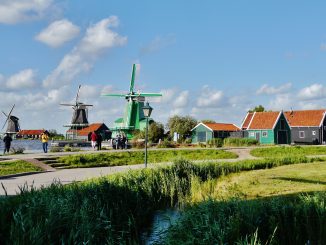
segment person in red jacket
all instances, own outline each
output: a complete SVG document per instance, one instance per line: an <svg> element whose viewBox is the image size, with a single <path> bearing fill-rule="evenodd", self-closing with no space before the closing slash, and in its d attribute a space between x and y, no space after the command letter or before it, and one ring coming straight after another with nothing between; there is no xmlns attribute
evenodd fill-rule
<svg viewBox="0 0 326 245"><path fill-rule="evenodd" d="M91 144L93 149L95 150L97 140L97 136L95 132L93 131L91 135Z"/></svg>

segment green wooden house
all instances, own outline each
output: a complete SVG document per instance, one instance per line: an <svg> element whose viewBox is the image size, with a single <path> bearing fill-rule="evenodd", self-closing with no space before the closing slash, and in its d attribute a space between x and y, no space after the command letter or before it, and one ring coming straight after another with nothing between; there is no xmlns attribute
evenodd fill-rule
<svg viewBox="0 0 326 245"><path fill-rule="evenodd" d="M279 112L259 112L247 113L245 118L241 127L242 130L246 131L246 137L256 139L262 144L291 144L291 130L288 122L282 111Z"/></svg>
<svg viewBox="0 0 326 245"><path fill-rule="evenodd" d="M219 138L223 139L229 137L231 132L241 131L240 130L240 128L239 128L233 124L225 123L202 123L202 122L198 124L191 130L192 132L192 143L204 143L214 138Z"/></svg>

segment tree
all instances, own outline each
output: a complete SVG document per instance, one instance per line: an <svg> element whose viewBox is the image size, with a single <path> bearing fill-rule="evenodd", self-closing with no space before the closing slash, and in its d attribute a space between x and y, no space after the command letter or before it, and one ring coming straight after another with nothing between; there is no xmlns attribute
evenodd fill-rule
<svg viewBox="0 0 326 245"><path fill-rule="evenodd" d="M203 123L216 123L216 121L209 119L205 119L200 121Z"/></svg>
<svg viewBox="0 0 326 245"><path fill-rule="evenodd" d="M195 127L198 121L190 116L183 116L185 117L175 115L175 116L169 118L168 121L167 126L170 131L170 134L172 138L175 132L176 132L180 135L180 139L183 140L187 137L186 136L191 134L191 129Z"/></svg>
<svg viewBox="0 0 326 245"><path fill-rule="evenodd" d="M163 139L164 135L164 127L162 123L156 122L154 122L149 125L148 133L148 137L149 141L154 142L152 143L156 143L160 140L158 139Z"/></svg>
<svg viewBox="0 0 326 245"><path fill-rule="evenodd" d="M248 111L251 112L265 112L265 108L261 105L257 106L253 109Z"/></svg>

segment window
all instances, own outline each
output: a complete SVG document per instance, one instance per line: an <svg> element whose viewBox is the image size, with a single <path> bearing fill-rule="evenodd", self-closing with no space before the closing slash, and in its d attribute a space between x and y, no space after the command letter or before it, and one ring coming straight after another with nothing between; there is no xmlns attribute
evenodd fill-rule
<svg viewBox="0 0 326 245"><path fill-rule="evenodd" d="M305 132L303 131L299 131L299 138L305 138Z"/></svg>
<svg viewBox="0 0 326 245"><path fill-rule="evenodd" d="M251 137L255 137L255 133L254 132L250 132L249 135Z"/></svg>
<svg viewBox="0 0 326 245"><path fill-rule="evenodd" d="M316 136L314 135L316 135L316 131L312 131L312 135Z"/></svg>
<svg viewBox="0 0 326 245"><path fill-rule="evenodd" d="M267 131L263 131L262 133L262 137L268 137L268 132Z"/></svg>

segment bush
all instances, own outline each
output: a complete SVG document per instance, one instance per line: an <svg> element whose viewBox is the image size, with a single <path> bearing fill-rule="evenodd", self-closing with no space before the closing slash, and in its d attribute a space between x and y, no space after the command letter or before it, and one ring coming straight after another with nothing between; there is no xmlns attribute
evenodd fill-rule
<svg viewBox="0 0 326 245"><path fill-rule="evenodd" d="M174 144L175 143L166 139L165 138L162 142L161 140L161 143L157 145L157 148L174 148L177 146Z"/></svg>
<svg viewBox="0 0 326 245"><path fill-rule="evenodd" d="M50 149L50 152L62 152L63 150L63 148L61 147L56 146L52 146Z"/></svg>
<svg viewBox="0 0 326 245"><path fill-rule="evenodd" d="M259 145L259 143L256 139L242 138L225 138L223 144L225 146L248 146Z"/></svg>
<svg viewBox="0 0 326 245"><path fill-rule="evenodd" d="M223 139L219 138L212 138L214 139L210 139L207 143L208 146L212 148L215 147L222 147L223 143Z"/></svg>
<svg viewBox="0 0 326 245"><path fill-rule="evenodd" d="M206 146L206 144L201 142L198 143L198 144L201 148L205 148Z"/></svg>
<svg viewBox="0 0 326 245"><path fill-rule="evenodd" d="M16 147L11 147L10 152L13 154L23 154L25 150L26 149L22 147L18 147L14 148Z"/></svg>

